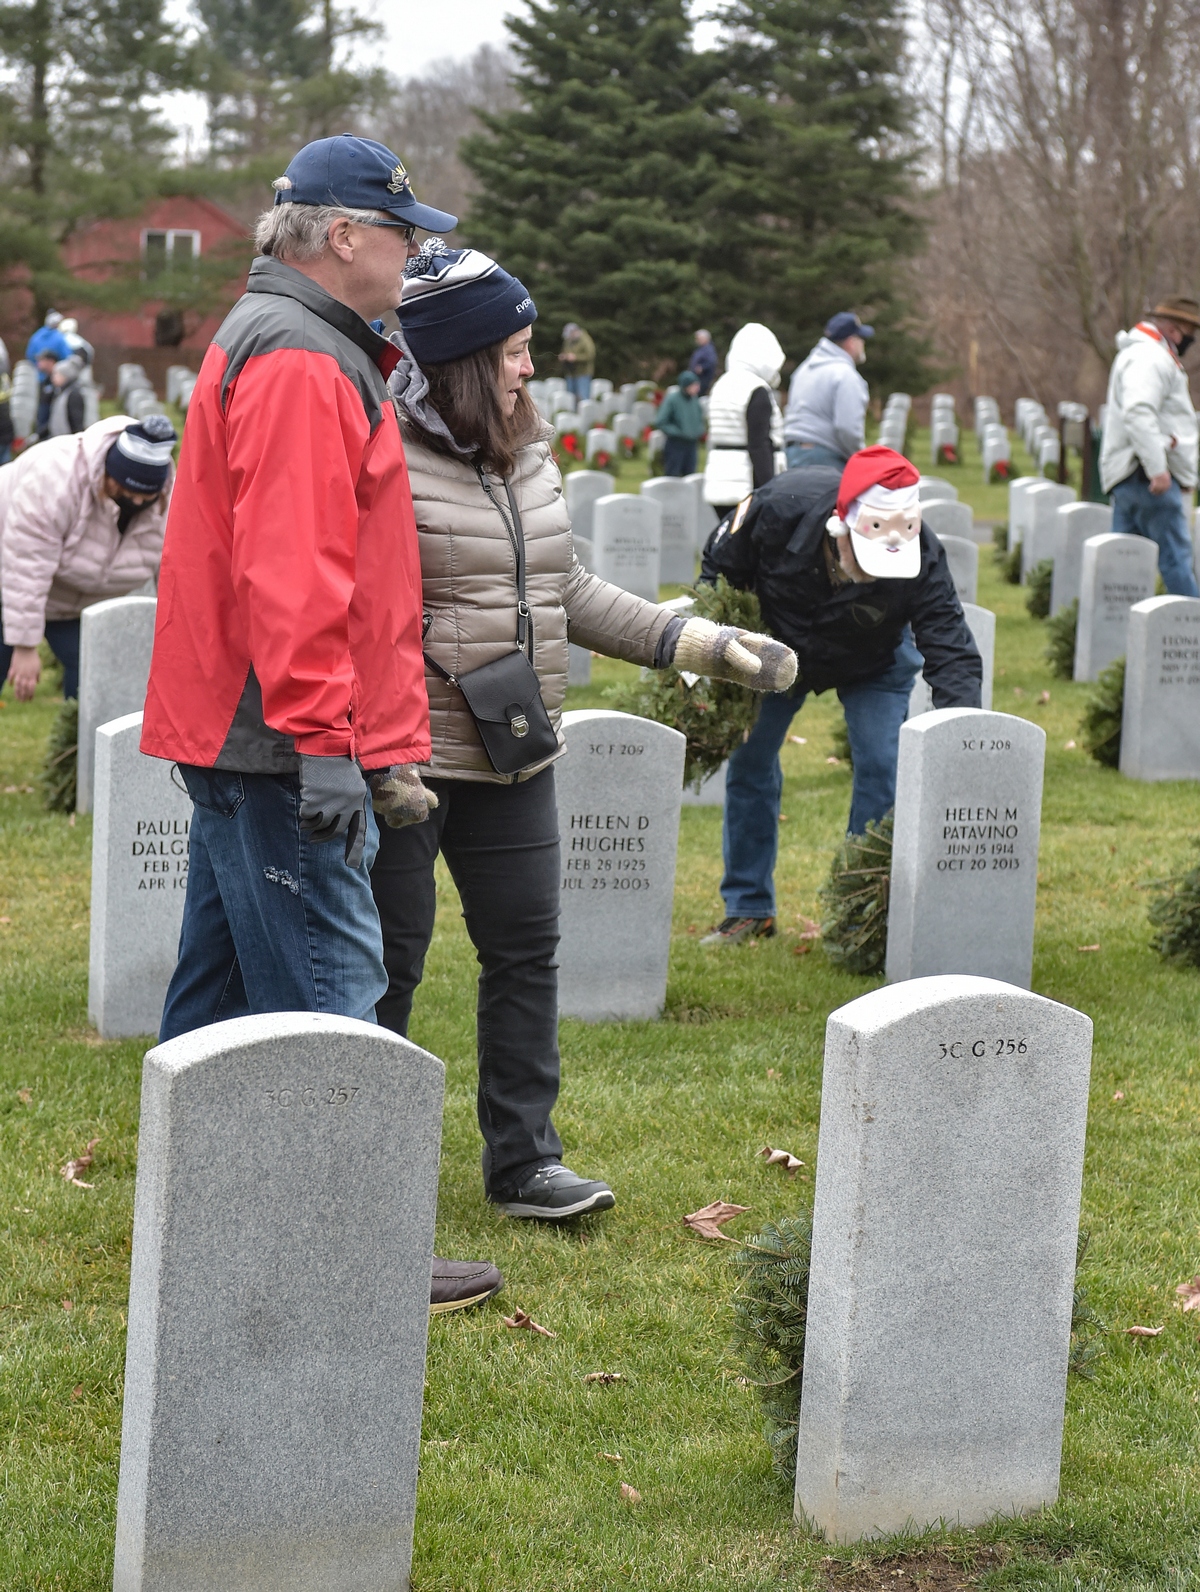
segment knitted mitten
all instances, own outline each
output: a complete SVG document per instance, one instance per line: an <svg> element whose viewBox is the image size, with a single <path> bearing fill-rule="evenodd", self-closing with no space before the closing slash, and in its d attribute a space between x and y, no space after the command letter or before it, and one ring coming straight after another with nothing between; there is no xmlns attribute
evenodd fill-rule
<svg viewBox="0 0 1200 1592"><path fill-rule="evenodd" d="M675 668L710 678L723 679L763 692L778 692L788 689L796 680L797 660L791 649L771 637L730 626L720 626L703 618L692 618L687 621L678 637L672 663Z"/></svg>
<svg viewBox="0 0 1200 1592"><path fill-rule="evenodd" d="M398 828L425 821L431 812L439 806L437 795L423 785L415 768L409 765L395 765L367 772L366 778L371 792L373 810L391 827Z"/></svg>

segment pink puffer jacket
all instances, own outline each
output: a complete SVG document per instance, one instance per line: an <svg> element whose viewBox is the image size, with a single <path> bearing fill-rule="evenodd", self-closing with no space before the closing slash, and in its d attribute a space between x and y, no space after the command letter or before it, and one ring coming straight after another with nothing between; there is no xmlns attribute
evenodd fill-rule
<svg viewBox="0 0 1200 1592"><path fill-rule="evenodd" d="M167 510L174 473L173 467L161 498L134 517L123 536L117 531L118 505L102 494L106 454L117 434L133 422L126 416L112 416L77 434L49 438L0 469L0 605L3 611L3 639L7 645L34 646L43 638L45 620L77 618L86 606L133 591L158 572Z"/></svg>

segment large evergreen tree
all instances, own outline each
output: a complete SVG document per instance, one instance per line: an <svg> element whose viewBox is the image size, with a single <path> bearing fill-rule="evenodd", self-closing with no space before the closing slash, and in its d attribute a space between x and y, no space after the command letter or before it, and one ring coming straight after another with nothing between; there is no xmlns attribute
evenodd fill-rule
<svg viewBox="0 0 1200 1592"><path fill-rule="evenodd" d="M712 245L709 195L721 176L724 133L712 105L720 65L712 56L694 53L684 0L531 0L528 19L509 19L523 108L484 119L489 132L466 139L462 155L482 187L463 234L496 254L534 292L540 312L535 349L549 372L563 321L577 318L596 339L601 368L609 374L643 369L653 356L686 348L713 303L705 273Z"/></svg>

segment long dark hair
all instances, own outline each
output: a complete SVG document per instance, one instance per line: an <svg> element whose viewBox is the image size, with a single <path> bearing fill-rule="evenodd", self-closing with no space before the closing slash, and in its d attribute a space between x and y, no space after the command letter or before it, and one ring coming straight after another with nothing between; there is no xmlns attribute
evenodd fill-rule
<svg viewBox="0 0 1200 1592"><path fill-rule="evenodd" d="M539 413L523 384L512 417L505 417L501 406L500 380L505 339L457 360L423 366L430 387L429 401L458 443L477 447L476 461L487 471L506 477L513 470L517 451L536 438L541 424ZM425 441L433 448L452 454L452 450L436 436L426 433Z"/></svg>

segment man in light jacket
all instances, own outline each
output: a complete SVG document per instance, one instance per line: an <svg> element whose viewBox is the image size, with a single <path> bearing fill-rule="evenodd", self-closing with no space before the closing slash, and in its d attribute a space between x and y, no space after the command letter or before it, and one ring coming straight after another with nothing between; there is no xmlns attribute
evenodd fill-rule
<svg viewBox="0 0 1200 1592"><path fill-rule="evenodd" d="M1183 493L1191 494L1197 483L1198 425L1182 360L1200 326L1200 302L1176 295L1160 301L1151 315L1117 338L1118 352L1111 369L1100 463L1101 481L1113 504L1112 532L1141 535L1155 541L1159 550L1159 571L1171 595L1199 596Z"/></svg>
<svg viewBox="0 0 1200 1592"><path fill-rule="evenodd" d="M860 323L853 311L836 314L827 324L821 339L792 376L784 422L784 438L789 469L817 465L842 469L852 454L865 447L865 415L869 394L868 384L857 369L866 359L866 340L874 335L874 328Z"/></svg>

